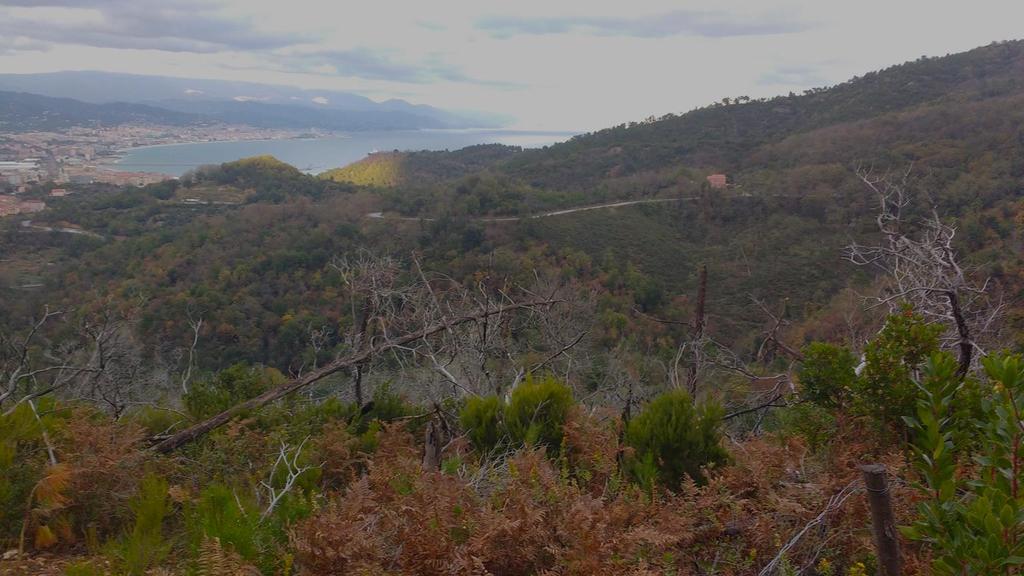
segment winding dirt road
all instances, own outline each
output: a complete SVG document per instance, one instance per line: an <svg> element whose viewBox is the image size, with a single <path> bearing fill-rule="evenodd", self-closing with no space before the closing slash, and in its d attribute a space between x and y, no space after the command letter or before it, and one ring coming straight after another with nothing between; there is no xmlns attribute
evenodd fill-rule
<svg viewBox="0 0 1024 576"><path fill-rule="evenodd" d="M77 228L53 227L32 224L32 220L22 220L21 225L24 229L43 232L56 232L86 236L101 239L105 238L102 235L89 231Z"/></svg>
<svg viewBox="0 0 1024 576"><path fill-rule="evenodd" d="M510 222L571 214L579 212L628 206L642 204L648 204L674 202L695 200L699 197L685 197L681 198L666 198L648 199L624 201L557 210L534 214L521 216L497 217L476 217L471 220L485 222ZM367 213L366 218L390 220L417 221L433 221L435 218L426 218L386 215L381 212Z"/></svg>

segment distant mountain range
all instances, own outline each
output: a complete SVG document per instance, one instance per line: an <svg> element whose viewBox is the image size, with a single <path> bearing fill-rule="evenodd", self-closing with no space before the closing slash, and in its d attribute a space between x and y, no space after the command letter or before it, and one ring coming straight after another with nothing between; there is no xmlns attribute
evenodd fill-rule
<svg viewBox="0 0 1024 576"><path fill-rule="evenodd" d="M100 104L87 103L69 98L56 98L21 92L0 92L0 132L15 132L59 130L78 126L136 124L142 123L178 126L202 123L205 119L197 115L145 105L121 102Z"/></svg>
<svg viewBox="0 0 1024 576"><path fill-rule="evenodd" d="M223 122L269 128L344 130L389 130L439 128L493 128L502 126L508 119L473 112L457 113L395 99L380 102L355 94L335 91L307 90L285 86L238 82L96 72L58 72L42 74L0 74L0 131L55 129L78 125L103 125L146 122L180 125L209 122Z"/></svg>

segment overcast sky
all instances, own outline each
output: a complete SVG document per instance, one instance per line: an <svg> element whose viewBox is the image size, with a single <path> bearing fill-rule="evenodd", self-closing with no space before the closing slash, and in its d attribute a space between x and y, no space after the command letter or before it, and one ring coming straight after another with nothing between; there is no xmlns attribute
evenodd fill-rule
<svg viewBox="0 0 1024 576"><path fill-rule="evenodd" d="M42 72L62 70L96 70L252 81L357 92L375 99L399 98L451 109L470 109L509 114L523 128L590 130L670 112L681 112L729 96L768 96L841 82L854 75L926 55L937 56L1024 35L1024 2L1017 0L946 0L750 1L570 0L443 1L189 0L0 0L0 72Z"/></svg>

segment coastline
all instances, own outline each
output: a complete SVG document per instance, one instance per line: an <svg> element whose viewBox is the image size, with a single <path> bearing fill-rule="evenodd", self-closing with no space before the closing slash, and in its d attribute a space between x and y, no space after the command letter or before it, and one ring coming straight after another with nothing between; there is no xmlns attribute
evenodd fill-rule
<svg viewBox="0 0 1024 576"><path fill-rule="evenodd" d="M160 174L176 177L198 166L209 164L217 164L259 154L270 154L304 172L313 174L355 162L376 150L456 150L480 144L502 144L524 148L539 148L568 140L577 133L566 131L499 129L485 128L461 129L432 129L342 132L317 134L312 138L307 131L302 135L294 133L278 137L244 138L172 142L120 148L115 153L97 160L96 165L110 171ZM161 150L151 153L143 151L153 149ZM234 144L240 145L238 150L233 149Z"/></svg>
<svg viewBox="0 0 1024 576"><path fill-rule="evenodd" d="M251 142L272 142L294 140L318 140L331 138L348 137L345 133L320 135L312 137L295 135L278 137L244 138L233 138L209 140L190 140L175 142L139 145L116 149L113 153L95 160L95 167L100 170L119 172L137 172L139 171L119 169L117 165L129 153L140 150L209 144Z"/></svg>

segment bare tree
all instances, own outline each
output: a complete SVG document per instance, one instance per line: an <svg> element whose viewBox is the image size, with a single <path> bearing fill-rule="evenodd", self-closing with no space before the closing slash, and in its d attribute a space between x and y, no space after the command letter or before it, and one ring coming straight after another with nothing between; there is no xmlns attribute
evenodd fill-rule
<svg viewBox="0 0 1024 576"><path fill-rule="evenodd" d="M352 258L336 258L331 265L339 274L346 288L351 325L344 335L344 343L347 349L355 351L365 350L370 347L374 329L381 323L387 323L387 318L395 314L397 305L406 299L396 282L401 272L400 264L389 256L375 256L367 251L360 251ZM357 403L362 405L364 401L363 381L372 358L351 368L354 395Z"/></svg>
<svg viewBox="0 0 1024 576"><path fill-rule="evenodd" d="M454 329L472 330L483 324L508 316L513 312L528 313L548 308L559 301L551 298L509 302L505 304L490 303L469 313L439 318L431 314L425 314L426 309L420 305L421 299L407 298L408 306L396 302L385 323L384 317L375 317L376 332L365 344L312 371L284 383L160 441L154 448L162 452L169 452L232 420L239 414L259 408L322 380L332 374L366 364L372 360L382 358L389 354L414 362L424 357L429 345L435 343L439 335L451 333ZM465 295L455 292L452 300L465 302Z"/></svg>
<svg viewBox="0 0 1024 576"><path fill-rule="evenodd" d="M308 465L300 466L299 461L303 448L308 440L307 436L297 446L293 447L282 441L280 445L278 455L270 470L268 478L260 481L260 486L267 492L267 504L260 517L260 522L265 521L273 512L283 497L291 491L302 474L320 466ZM274 479L279 476L279 470L283 476L283 481L278 488Z"/></svg>
<svg viewBox="0 0 1024 576"><path fill-rule="evenodd" d="M959 349L961 377L967 374L976 361L975 352L984 355L983 342L992 332L1002 309L1002 304L993 303L988 292L989 280L975 281L959 262L953 245L957 229L942 220L934 206L925 216L914 221L910 219L911 198L909 191L910 168L897 177L887 173L878 175L867 169L857 169L857 177L878 197L879 211L876 221L883 238L879 244L865 245L854 242L845 251L846 258L857 265L872 268L883 274L885 284L881 295L871 298L873 306L883 306L896 313L905 302L928 320L946 325L947 330L942 339L943 346Z"/></svg>
<svg viewBox="0 0 1024 576"><path fill-rule="evenodd" d="M197 349L204 321L201 316L195 317L189 310L188 317L188 322L192 332L192 340L188 348L187 352L185 368L182 372L180 382L183 395L188 393L194 370L197 364Z"/></svg>
<svg viewBox="0 0 1024 576"><path fill-rule="evenodd" d="M91 373L75 379L67 389L64 396L86 401L104 408L116 419L121 417L131 406L150 403L177 386L171 381L170 371L157 354L146 354L143 346L138 337L137 324L130 309L126 312L118 311L112 306L105 306L96 312L84 315L79 324L78 330L91 350L90 363L95 365L97 369Z"/></svg>
<svg viewBox="0 0 1024 576"><path fill-rule="evenodd" d="M11 412L20 404L66 389L86 374L95 376L103 372L94 347L82 339L68 339L62 342L52 340L47 333L54 323L65 321L66 312L46 307L40 317L32 321L24 334L11 334L0 331L0 406L5 414Z"/></svg>

